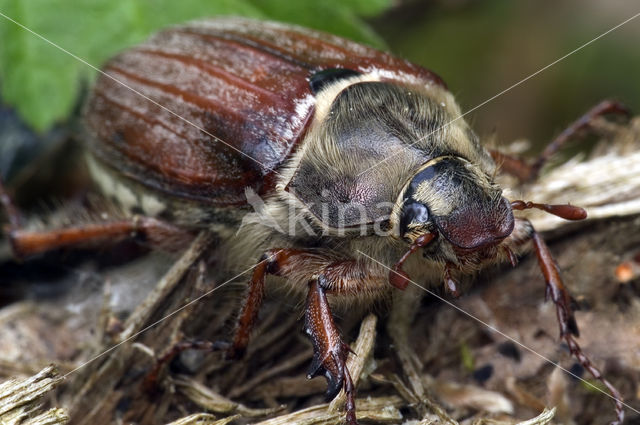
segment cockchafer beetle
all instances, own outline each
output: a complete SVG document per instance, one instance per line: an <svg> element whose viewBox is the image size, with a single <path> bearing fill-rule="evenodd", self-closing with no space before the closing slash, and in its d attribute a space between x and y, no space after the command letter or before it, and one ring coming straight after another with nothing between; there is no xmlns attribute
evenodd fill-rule
<svg viewBox="0 0 640 425"><path fill-rule="evenodd" d="M533 166L485 149L463 119L458 105L440 77L417 65L345 39L296 26L228 17L192 23L162 31L145 43L121 53L106 64L86 103L84 117L89 169L103 192L131 212L131 219L43 232L20 231L17 213L4 193L2 199L11 219L10 237L16 255L25 256L84 241L142 234L152 241L205 228L218 235L227 257L222 260L231 271L256 264L228 355L239 358L247 347L268 279L306 293L305 329L313 342L314 354L309 376L324 375L328 382L328 398L344 389L347 395L346 420L356 424L353 384L345 363L349 350L334 324L328 300L346 305L372 301L408 284L408 275L444 281L449 292L458 294L453 274L474 271L487 262L516 261L515 256L532 242L546 282L547 293L555 303L562 336L580 363L607 386L616 401L617 422L624 418L619 394L583 353L573 337L579 335L569 295L545 243L527 220L514 217L513 210L539 208L567 219L583 219L586 213L578 207L506 200L493 179L498 164L524 178L534 178L544 162L576 131L601 114L624 111L615 101L599 104L552 143ZM420 249L424 258L408 258ZM392 266L391 272L370 258ZM255 206L264 199L260 212L250 210Z"/></svg>

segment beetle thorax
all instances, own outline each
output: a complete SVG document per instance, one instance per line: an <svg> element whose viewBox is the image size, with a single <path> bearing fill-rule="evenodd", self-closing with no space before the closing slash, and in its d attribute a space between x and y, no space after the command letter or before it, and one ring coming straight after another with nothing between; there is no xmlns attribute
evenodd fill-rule
<svg viewBox="0 0 640 425"><path fill-rule="evenodd" d="M459 109L449 92L439 86L412 86L392 82L362 81L357 78L336 89L328 88L318 95L318 110L301 148L287 165L279 186L282 199L308 212L309 219L329 234L371 234L380 231L390 233L392 215L399 196L411 178L429 161L447 155L463 158L476 165L481 175L493 172L493 161L480 146L475 136L459 116Z"/></svg>

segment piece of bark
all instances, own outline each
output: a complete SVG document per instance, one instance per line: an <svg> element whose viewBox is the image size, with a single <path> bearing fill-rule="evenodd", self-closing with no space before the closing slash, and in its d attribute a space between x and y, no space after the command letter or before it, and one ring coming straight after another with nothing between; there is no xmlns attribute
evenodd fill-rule
<svg viewBox="0 0 640 425"><path fill-rule="evenodd" d="M66 424L69 418L65 410L60 408L51 408L43 412L39 412L44 404L44 399L62 380L55 367L51 365L46 367L38 373L28 378L14 378L0 384L0 423L4 424L27 425L51 425Z"/></svg>

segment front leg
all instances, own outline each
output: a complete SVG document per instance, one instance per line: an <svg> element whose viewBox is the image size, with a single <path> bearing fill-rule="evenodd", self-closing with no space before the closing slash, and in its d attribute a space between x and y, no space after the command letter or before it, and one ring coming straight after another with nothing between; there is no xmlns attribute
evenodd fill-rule
<svg viewBox="0 0 640 425"><path fill-rule="evenodd" d="M244 304L239 315L232 344L227 352L227 358L240 358L245 352L249 342L251 332L257 320L259 310L264 299L266 276L270 274L283 277L294 283L305 284L313 280L319 275L323 276L323 288L333 294L348 296L357 296L364 293L369 297L378 292L386 291L385 279L383 271L375 272L370 265L351 259L339 258L328 252L309 251L293 249L273 249L266 252L254 270Z"/></svg>
<svg viewBox="0 0 640 425"><path fill-rule="evenodd" d="M291 249L274 249L264 253L261 260L255 268L250 282L244 305L241 310L238 320L233 340L231 345L227 351L227 357L233 359L237 359L242 357L246 351L249 341L251 332L257 320L258 314L263 301L265 290L265 282L267 274L279 275L288 268L295 259L300 257L304 258L305 252Z"/></svg>
<svg viewBox="0 0 640 425"><path fill-rule="evenodd" d="M332 398L343 388L346 395L346 417L349 424L356 424L354 385L345 363L350 349L342 340L333 319L325 293L330 293L339 296L352 296L364 294L371 297L373 293L387 291L386 278L384 271L372 268L370 264L350 259L339 258L327 252L297 250L291 249L276 249L266 252L261 262L254 271L245 303L240 313L238 324L231 347L228 351L229 357L236 357L245 352L251 331L257 319L259 309L264 296L266 275L270 274L283 277L294 283L309 283L305 317L305 330L311 338L314 349L314 355L308 377L324 375L328 382L327 398Z"/></svg>
<svg viewBox="0 0 640 425"><path fill-rule="evenodd" d="M326 393L327 399L333 399L343 387L346 395L346 418L348 424L357 424L355 412L354 387L346 362L350 349L342 340L333 319L323 285L327 283L326 278L322 276L310 282L305 315L305 331L312 341L314 354L307 376L309 380L315 376L324 375L328 383L328 388Z"/></svg>

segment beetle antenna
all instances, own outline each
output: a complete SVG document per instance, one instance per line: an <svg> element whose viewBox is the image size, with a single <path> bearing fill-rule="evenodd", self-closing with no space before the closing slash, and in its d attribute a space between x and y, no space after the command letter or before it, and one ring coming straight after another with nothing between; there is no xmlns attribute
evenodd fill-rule
<svg viewBox="0 0 640 425"><path fill-rule="evenodd" d="M511 206L513 210L522 210L536 208L565 219L574 221L586 219L587 213L583 208L567 204L554 204L556 205L548 204L535 203L528 201L516 200L511 202Z"/></svg>
<svg viewBox="0 0 640 425"><path fill-rule="evenodd" d="M412 254L420 248L425 246L435 238L435 234L431 233L425 233L417 238L410 246L408 251L393 265L392 269L389 273L389 283L396 288L403 290L408 286L410 279L407 273L402 268L403 264L409 257Z"/></svg>

